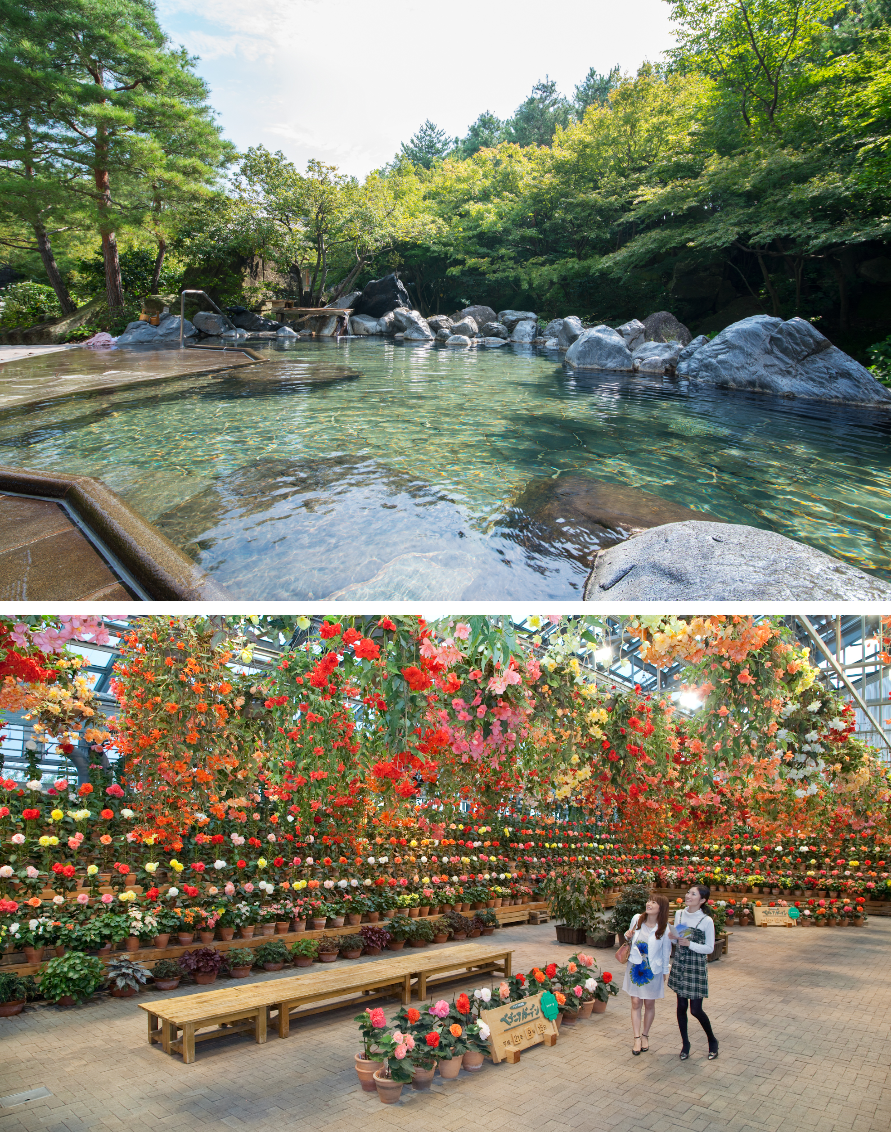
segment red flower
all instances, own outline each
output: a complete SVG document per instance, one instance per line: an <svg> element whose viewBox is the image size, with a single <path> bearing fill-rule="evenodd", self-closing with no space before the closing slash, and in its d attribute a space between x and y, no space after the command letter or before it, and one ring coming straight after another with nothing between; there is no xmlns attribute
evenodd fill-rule
<svg viewBox="0 0 891 1132"><path fill-rule="evenodd" d="M100 811L100 817L107 820L112 819L114 816L113 810L106 808Z"/></svg>
<svg viewBox="0 0 891 1132"><path fill-rule="evenodd" d="M124 797L124 791L118 784L113 784L106 789L106 795L113 797L120 798ZM79 792L82 793L92 793L92 786L85 784L89 789L82 787Z"/></svg>
<svg viewBox="0 0 891 1132"><path fill-rule="evenodd" d="M242 869L246 868L247 863L244 859L239 859L236 863L237 868Z"/></svg>
<svg viewBox="0 0 891 1132"><path fill-rule="evenodd" d="M607 984L611 983L613 978L612 974L607 971L603 972L601 977L603 982Z"/></svg>
<svg viewBox="0 0 891 1132"><path fill-rule="evenodd" d="M429 1047L436 1048L440 1043L440 1035L436 1032L431 1032L426 1035L426 1042Z"/></svg>
<svg viewBox="0 0 891 1132"><path fill-rule="evenodd" d="M273 862L276 867L281 867L284 863L284 858L279 856L279 857L274 858L274 862Z"/></svg>
<svg viewBox="0 0 891 1132"><path fill-rule="evenodd" d="M150 900L156 900L160 894L160 890L156 887L151 887L146 893L147 898Z"/></svg>
<svg viewBox="0 0 891 1132"><path fill-rule="evenodd" d="M391 619L384 617L379 620L378 625L381 629L389 631L396 631L396 625Z"/></svg>
<svg viewBox="0 0 891 1132"><path fill-rule="evenodd" d="M357 658L373 660L378 658L380 654L379 646L369 639L363 637L354 647L354 654Z"/></svg>
<svg viewBox="0 0 891 1132"><path fill-rule="evenodd" d="M40 818L40 810L35 808L26 808L28 809L23 809L22 816L24 820L35 820Z"/></svg>
<svg viewBox="0 0 891 1132"><path fill-rule="evenodd" d="M461 993L458 997L456 1003L456 1008L459 1013L464 1014L468 1014L470 1011L470 1001L466 993Z"/></svg>
<svg viewBox="0 0 891 1132"><path fill-rule="evenodd" d="M526 978L524 974L518 973L516 976L516 981L521 987L526 985Z"/></svg>
<svg viewBox="0 0 891 1132"><path fill-rule="evenodd" d="M415 1008L409 1008L407 1012L407 1018L410 1024L414 1024L420 1020L420 1012Z"/></svg>
<svg viewBox="0 0 891 1132"><path fill-rule="evenodd" d="M545 973L550 980L556 975L557 967L555 963L549 963L545 969Z"/></svg>
<svg viewBox="0 0 891 1132"><path fill-rule="evenodd" d="M320 636L324 639L332 638L341 634L342 630L342 625L339 623L332 623L325 621L320 625Z"/></svg>
<svg viewBox="0 0 891 1132"><path fill-rule="evenodd" d="M423 691L431 686L432 682L430 677L415 666L409 666L401 670L403 676L412 691Z"/></svg>
<svg viewBox="0 0 891 1132"><path fill-rule="evenodd" d="M361 633L360 633L354 628L350 626L343 634L343 643L346 645L351 645L362 639Z"/></svg>

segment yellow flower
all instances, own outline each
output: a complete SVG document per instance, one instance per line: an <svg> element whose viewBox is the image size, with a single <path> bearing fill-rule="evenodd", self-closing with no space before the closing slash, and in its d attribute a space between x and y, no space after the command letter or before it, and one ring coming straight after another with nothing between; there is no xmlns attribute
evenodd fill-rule
<svg viewBox="0 0 891 1132"><path fill-rule="evenodd" d="M185 866L176 859L172 858L169 863L172 868L178 873L182 872Z"/></svg>
<svg viewBox="0 0 891 1132"><path fill-rule="evenodd" d="M147 862L144 867L146 871L152 874L156 871L159 866L157 862Z"/></svg>
<svg viewBox="0 0 891 1132"><path fill-rule="evenodd" d="M261 868L265 868L267 864L266 858L260 857L257 861L257 865Z"/></svg>
<svg viewBox="0 0 891 1132"><path fill-rule="evenodd" d="M62 810L57 809L53 809L50 814L50 818L54 821L61 821L64 815Z"/></svg>
<svg viewBox="0 0 891 1132"><path fill-rule="evenodd" d="M92 864L87 867L87 873L89 876L93 876L97 874L99 870L95 864Z"/></svg>
<svg viewBox="0 0 891 1132"><path fill-rule="evenodd" d="M46 835L42 835L38 840L38 844L43 847L47 847L51 845L51 838Z"/></svg>

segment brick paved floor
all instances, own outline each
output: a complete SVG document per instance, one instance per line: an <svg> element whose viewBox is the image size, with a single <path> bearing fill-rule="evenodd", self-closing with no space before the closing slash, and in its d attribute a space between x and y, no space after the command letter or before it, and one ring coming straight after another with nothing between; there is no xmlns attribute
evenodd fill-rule
<svg viewBox="0 0 891 1132"><path fill-rule="evenodd" d="M706 1005L722 1047L720 1059L708 1063L703 1033L691 1019L692 1057L681 1064L672 992L658 1008L649 1054L632 1058L627 996L612 999L606 1014L563 1031L555 1048L528 1051L519 1065L486 1066L480 1073L435 1085L429 1094L406 1089L398 1106L382 1106L375 1095L359 1092L352 1060L358 1046L350 1008L293 1024L291 1038L258 1046L243 1035L202 1044L191 1067L147 1044L145 1015L130 1001L104 998L76 1008L38 1008L12 1019L0 1019L0 1096L45 1086L53 1096L0 1110L0 1132L79 1132L83 1129L272 1132L305 1127L321 1132L389 1132L413 1129L452 1132L512 1130L637 1132L887 1132L891 1125L891 982L886 961L891 945L891 920L874 920L861 929L738 929L732 939L732 957L709 967L712 995ZM515 970L568 955L573 949L556 944L553 926L504 928L496 938L515 945Z"/></svg>

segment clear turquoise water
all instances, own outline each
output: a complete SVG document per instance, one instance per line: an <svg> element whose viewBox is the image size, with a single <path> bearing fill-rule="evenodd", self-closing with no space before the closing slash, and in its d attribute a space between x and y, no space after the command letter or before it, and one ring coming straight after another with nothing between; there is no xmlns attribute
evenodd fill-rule
<svg viewBox="0 0 891 1132"><path fill-rule="evenodd" d="M726 520L772 529L891 579L891 414L697 387L668 380L604 375L574 376L555 355L527 348L464 351L357 339L265 346L271 359L259 367L65 399L0 415L0 463L97 475L158 525L239 599L572 599L580 596L589 548L573 534L547 541L529 537L528 517L512 506L527 484L577 472L638 489Z"/></svg>

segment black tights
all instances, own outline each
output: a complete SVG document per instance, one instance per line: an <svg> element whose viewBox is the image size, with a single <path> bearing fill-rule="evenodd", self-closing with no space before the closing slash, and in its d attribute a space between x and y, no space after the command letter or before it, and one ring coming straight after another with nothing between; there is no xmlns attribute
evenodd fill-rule
<svg viewBox="0 0 891 1132"><path fill-rule="evenodd" d="M689 1004L690 1011L702 1027L707 1037L710 1049L716 1042L715 1037L708 1017L703 1010L703 998L688 998L677 995L677 1020L684 1048L689 1048L687 1009Z"/></svg>

